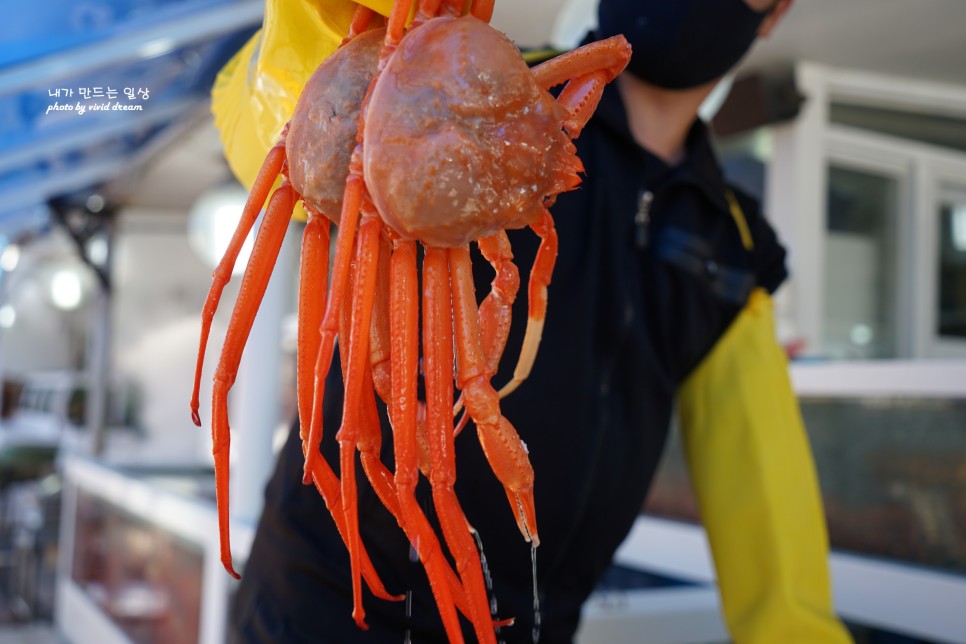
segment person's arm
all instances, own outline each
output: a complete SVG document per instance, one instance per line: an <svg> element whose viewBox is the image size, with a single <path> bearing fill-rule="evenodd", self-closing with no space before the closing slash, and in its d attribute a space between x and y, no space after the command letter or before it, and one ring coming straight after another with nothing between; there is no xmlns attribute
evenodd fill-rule
<svg viewBox="0 0 966 644"><path fill-rule="evenodd" d="M680 389L679 410L686 454L703 521L708 532L722 598L725 620L734 640L741 644L838 643L852 640L833 612L827 557L828 544L821 499L811 453L789 377L786 358L775 337L771 297L762 288L753 292L745 309Z"/></svg>

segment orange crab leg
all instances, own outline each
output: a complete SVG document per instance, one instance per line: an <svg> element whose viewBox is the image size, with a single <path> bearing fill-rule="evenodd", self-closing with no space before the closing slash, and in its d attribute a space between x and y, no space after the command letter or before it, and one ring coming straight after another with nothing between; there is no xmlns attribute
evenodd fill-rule
<svg viewBox="0 0 966 644"><path fill-rule="evenodd" d="M357 268L352 280L350 303L351 318L341 336L350 340L345 350L344 377L346 384L343 424L337 437L340 443L343 469L342 486L346 522L349 530L358 529L355 499L354 475L347 476L346 469L354 469L354 450L358 448L363 468L378 497L405 531L409 525L401 512L393 476L380 460L381 434L375 402L371 365L365 359L371 334L379 274L380 246L380 225L376 218L368 217L360 227L356 252ZM454 596L466 608L462 587L443 556L434 534L424 517L421 528L407 533L412 543L424 543L423 554L432 553L433 565L429 574L437 574L447 592L438 597L455 617ZM360 611L352 613L360 627L364 627L359 618L364 614ZM350 563L355 555L354 545L349 545ZM354 588L359 579L353 572Z"/></svg>
<svg viewBox="0 0 966 644"><path fill-rule="evenodd" d="M255 240L253 251L242 281L226 334L222 352L214 378L212 410L212 436L216 483L216 496L221 554L221 560L227 571L235 578L240 578L232 566L229 533L229 467L230 433L228 417L228 392L234 383L243 351L280 250L297 197L291 185L284 183L273 195Z"/></svg>
<svg viewBox="0 0 966 644"><path fill-rule="evenodd" d="M469 600L471 617L477 637L482 642L495 642L495 633L492 625L479 555L454 489L456 473L452 410L453 406L453 313L449 283L449 270L446 249L426 247L423 268L423 360L426 385L426 400L431 451L431 483L434 502L444 537L455 562Z"/></svg>
<svg viewBox="0 0 966 644"><path fill-rule="evenodd" d="M371 372L369 368L369 338L377 268L379 238L381 225L378 216L366 215L359 228L357 244L350 330L348 341L345 387L342 424L336 436L340 445L342 497L348 532L347 537L352 577L354 602L353 617L360 628L366 628L361 591L361 571L359 565L360 541L357 506L357 492L355 482L355 452L361 438L361 426L366 405L364 398L364 382L367 375L371 379Z"/></svg>
<svg viewBox="0 0 966 644"><path fill-rule="evenodd" d="M193 423L201 427L201 420L198 411L200 404L199 397L201 377L205 352L213 318L219 304L223 290L229 280L241 249L258 216L285 161L284 132L282 141L275 145L269 152L256 178L240 219L229 245L213 274L213 281L204 305L202 315L202 326L190 407Z"/></svg>
<svg viewBox="0 0 966 644"><path fill-rule="evenodd" d="M512 306L516 298L520 284L519 271L513 261L512 248L505 232L500 231L492 235L480 239L477 243L482 255L493 267L495 275L491 283L491 289L480 305L479 310L481 325L482 340L485 351L487 370L490 375L496 373L508 338L511 322Z"/></svg>
<svg viewBox="0 0 966 644"><path fill-rule="evenodd" d="M461 13L464 2L460 0L419 0L417 14L418 17L416 22L421 22L444 14L457 15Z"/></svg>
<svg viewBox="0 0 966 644"><path fill-rule="evenodd" d="M350 172L344 194L340 223L329 293L326 303L326 308L320 328L319 348L315 365L315 390L312 399L312 413L309 433L303 482L308 483L311 479L311 471L322 458L319 450L322 436L322 409L325 387L325 378L331 364L334 348L335 338L338 332L340 311L348 278L361 202L364 187L362 178L358 172Z"/></svg>
<svg viewBox="0 0 966 644"><path fill-rule="evenodd" d="M373 310L373 319L370 340L370 358L372 367L374 387L377 393L390 409L390 417L392 412L391 338L390 327L390 265L391 243L384 237L380 249L379 275L377 276L376 297ZM425 404L417 400L417 441L419 469L425 472L428 478L430 469L428 439L426 424ZM387 229L388 235L396 235Z"/></svg>
<svg viewBox="0 0 966 644"><path fill-rule="evenodd" d="M333 472L323 460L312 469L311 475L316 488L319 493L323 498L344 543L347 543L346 535L347 531L343 507L341 501L340 482ZM362 575L373 594L378 598L390 601L400 601L404 599L405 595L392 595L386 589L378 576L366 550L362 548L360 554Z"/></svg>
<svg viewBox="0 0 966 644"><path fill-rule="evenodd" d="M534 363L542 335L546 314L548 289L556 259L558 247L558 240L552 217L545 209L541 220L530 227L541 239L528 282L528 318L523 342L513 376L510 382L501 388L498 395L501 399L513 391L528 377Z"/></svg>
<svg viewBox="0 0 966 644"><path fill-rule="evenodd" d="M385 507L399 522L401 515L393 475L380 459L382 437L370 367L366 364L366 372L362 385L362 420L359 430L358 448L363 469L375 492Z"/></svg>
<svg viewBox="0 0 966 644"><path fill-rule="evenodd" d="M522 534L535 547L539 545L533 495L534 474L524 445L510 422L501 414L498 395L489 382L485 354L481 340L480 321L476 307L470 257L467 247L449 249L458 368L457 382L464 395L466 408L477 426L479 439L493 471L504 487Z"/></svg>
<svg viewBox="0 0 966 644"><path fill-rule="evenodd" d="M419 478L417 436L417 417L419 404L417 396L418 362L418 287L415 241L397 240L391 259L390 317L395 332L391 338L392 399L391 413L393 428L395 467L394 477L403 526L424 566L449 639L453 642L463 642L457 615L453 609L454 601L460 601L462 612L469 614L462 586L457 579L443 585L439 580L454 577L438 541L414 494Z"/></svg>
<svg viewBox="0 0 966 644"><path fill-rule="evenodd" d="M520 282L519 272L513 261L512 249L505 231L500 231L477 241L478 248L495 272L490 291L479 306L482 339L488 374L490 378L497 372L509 334L512 318L512 306L519 290ZM465 413L460 419L455 430L457 435L461 432L470 417ZM463 406L462 395L454 407L454 413L458 413Z"/></svg>
<svg viewBox="0 0 966 644"><path fill-rule="evenodd" d="M303 454L307 454L307 436L313 406L314 374L315 361L320 343L319 329L326 301L325 291L328 267L330 222L323 215L311 212L303 234L299 292L299 315L297 367L298 404L300 419L300 435L303 441ZM324 459L318 459L311 471L311 476L316 487L333 517L337 528L345 543L347 534L339 480ZM401 600L403 596L389 595L376 572L364 548L361 553L362 576L375 596L388 600Z"/></svg>
<svg viewBox="0 0 966 644"><path fill-rule="evenodd" d="M397 449L395 478L380 460L381 436L373 392L373 388L387 404L393 415L392 367L391 354L393 337L390 332L390 284L391 244L385 237L380 237L379 254L370 336L370 372L364 382L366 401L366 417L360 429L361 436L358 444L363 467L383 505L391 512L414 546L427 571L431 586L438 584L440 579L446 579L447 590L433 590L442 615L453 613L452 623L444 616L444 624L452 641L461 636L453 606L469 616L469 609L461 582L446 560L438 540L415 497L415 487L418 480L419 443L429 438L414 438L394 424L394 445ZM425 434L425 411L423 403L416 400L417 419L422 414L422 430ZM408 480L405 474L407 470L412 474L412 485L398 489L400 472L404 481ZM349 322L344 315L342 337L348 337ZM416 307L418 301L418 291L414 291L409 301ZM417 338L418 328L414 321L410 337ZM414 369L411 385L414 393L417 375ZM350 286L350 293L356 289ZM415 273L415 260L412 269Z"/></svg>
<svg viewBox="0 0 966 644"><path fill-rule="evenodd" d="M621 34L606 39L587 44L546 61L532 68L531 71L538 86L548 89L564 83L599 71L605 74L606 82L613 80L626 66L630 59L631 47Z"/></svg>
<svg viewBox="0 0 966 644"><path fill-rule="evenodd" d="M378 267L376 281L376 290L373 304L372 319L370 334L370 360L373 384L377 394L388 406L391 400L391 347L389 302L390 304L390 281L391 243L383 236L380 241Z"/></svg>
<svg viewBox="0 0 966 644"><path fill-rule="evenodd" d="M531 70L538 85L546 89L567 82L557 101L567 110L568 116L563 122L563 128L572 138L576 138L596 109L605 86L625 68L630 59L631 49L624 36L618 35L604 40L591 43L542 63Z"/></svg>
<svg viewBox="0 0 966 644"><path fill-rule="evenodd" d="M494 6L494 0L473 0L470 11L471 14L482 21L489 23L492 17Z"/></svg>
<svg viewBox="0 0 966 644"><path fill-rule="evenodd" d="M384 48L380 55L379 67L381 68L391 52L398 44L404 35L412 4L411 0L396 0L390 13L387 23L387 30L384 42ZM427 15L427 17L431 17L435 12Z"/></svg>
<svg viewBox="0 0 966 644"><path fill-rule="evenodd" d="M572 139L577 138L596 109L605 86L622 72L631 58L631 47L623 36L618 35L583 46L551 59L534 67L531 71L538 86L548 89L567 82L556 101L567 110L568 116L563 122L563 128Z"/></svg>
<svg viewBox="0 0 966 644"><path fill-rule="evenodd" d="M375 11L361 4L356 7L347 35L340 44L344 45L351 40L368 29L373 18L377 15Z"/></svg>
<svg viewBox="0 0 966 644"><path fill-rule="evenodd" d="M589 44L545 62L531 70L538 85L547 89L568 82L557 99L569 115L563 122L563 128L571 138L576 138L598 105L605 85L624 69L629 61L631 50L625 38L618 35L605 40ZM541 338L546 313L547 293L557 253L557 237L551 216L545 210L542 220L530 226L542 240L531 272L528 287L528 318L524 341L513 377L498 393L501 398L512 392L528 377L533 365Z"/></svg>
<svg viewBox="0 0 966 644"><path fill-rule="evenodd" d="M310 213L302 238L298 300L297 361L297 398L301 437L304 450L310 429L315 375L314 368L321 338L318 330L321 324L326 302L326 289L328 278L328 265L330 238L330 221L320 214Z"/></svg>

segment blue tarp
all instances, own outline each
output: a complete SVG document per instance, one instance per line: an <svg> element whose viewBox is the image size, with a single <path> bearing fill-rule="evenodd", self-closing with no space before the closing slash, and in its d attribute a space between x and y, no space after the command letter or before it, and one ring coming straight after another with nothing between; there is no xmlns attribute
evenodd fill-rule
<svg viewBox="0 0 966 644"><path fill-rule="evenodd" d="M261 0L43 0L28 2L0 1L0 83L0 236L13 237L17 228L33 227L42 220L48 200L94 189L149 156L153 145L177 129L179 123L206 108L211 84L218 70L254 31L261 19Z"/></svg>

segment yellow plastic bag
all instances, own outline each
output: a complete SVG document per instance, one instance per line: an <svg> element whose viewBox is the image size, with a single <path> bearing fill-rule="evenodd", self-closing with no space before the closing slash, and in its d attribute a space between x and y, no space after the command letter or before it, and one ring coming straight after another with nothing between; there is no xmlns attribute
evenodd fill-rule
<svg viewBox="0 0 966 644"><path fill-rule="evenodd" d="M816 644L852 642L849 634L833 613L828 566L828 543L820 493L808 442L788 374L786 357L775 338L772 301L764 290L754 290L745 309L680 389L679 408L686 456L715 561L726 623L738 644Z"/></svg>
<svg viewBox="0 0 966 644"><path fill-rule="evenodd" d="M212 110L230 168L243 186L250 188L269 150L278 140L284 126L290 118L305 82L323 60L337 48L346 34L357 3L347 0L266 0L264 25L220 72L212 89ZM385 15L391 10L393 0L360 0L363 4Z"/></svg>

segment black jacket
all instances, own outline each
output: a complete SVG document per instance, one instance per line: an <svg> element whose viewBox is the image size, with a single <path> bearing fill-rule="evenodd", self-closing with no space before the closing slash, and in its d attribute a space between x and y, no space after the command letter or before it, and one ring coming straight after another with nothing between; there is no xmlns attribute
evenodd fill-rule
<svg viewBox="0 0 966 644"><path fill-rule="evenodd" d="M537 551L537 578L540 590L541 642L570 642L578 624L580 609L640 511L665 442L676 387L702 359L740 311L753 286L774 290L785 277L784 252L753 200L735 191L755 246L747 250L729 208L728 192L703 124L697 122L687 140L687 160L673 169L633 142L618 91L612 84L576 145L588 172L579 189L560 196L552 211L559 234L559 254L551 286L543 340L530 378L501 405L527 445L536 474L535 493L541 544ZM359 473L362 538L389 592L414 592L410 619L403 605L365 597L370 631L359 631L352 622L347 552L321 499L313 487L301 485L302 458L297 430L292 431L266 493L266 504L235 606L235 628L244 641L265 641L400 642L407 627L415 642L446 640L421 565L410 561L406 538ZM486 463L471 426L457 438L457 492L469 521L480 531L501 617L516 617L516 623L500 632L506 642L530 642L533 621L530 547L519 534L502 489ZM338 447L334 439L341 414L340 369L333 365L327 392L323 454L338 471ZM500 372L493 380L497 388L510 379L527 318L525 285L514 308L514 324ZM510 232L516 260L525 283L539 240L528 230ZM478 296L487 293L492 272L476 254ZM392 468L391 432L384 423L383 460ZM646 224L637 216L643 193L653 195ZM421 489L427 514L433 515L428 485Z"/></svg>

